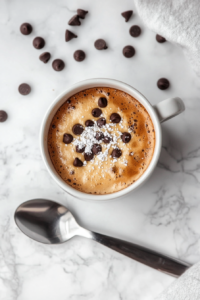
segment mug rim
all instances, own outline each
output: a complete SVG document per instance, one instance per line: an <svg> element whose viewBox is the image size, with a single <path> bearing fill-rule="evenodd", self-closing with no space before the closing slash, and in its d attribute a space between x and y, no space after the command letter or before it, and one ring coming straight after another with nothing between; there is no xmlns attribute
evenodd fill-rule
<svg viewBox="0 0 200 300"><path fill-rule="evenodd" d="M114 79L100 78L94 78L90 79L84 80L74 84L58 95L50 105L47 110L42 121L40 129L40 150L43 161L48 171L51 176L60 187L66 192L75 197L79 199L86 200L108 200L120 197L136 189L142 185L150 176L154 170L157 164L161 151L162 135L160 122L156 112L153 107L151 103L146 99L146 97L133 87L123 82ZM153 156L149 165L146 170L141 177L129 186L119 191L110 194L100 195L90 194L79 191L70 186L59 176L54 167L52 163L48 152L47 139L47 135L51 121L56 112L63 103L70 97L78 92L91 87L106 87L115 88L124 91L132 96L143 105L149 114L153 123L155 132L156 139Z"/></svg>

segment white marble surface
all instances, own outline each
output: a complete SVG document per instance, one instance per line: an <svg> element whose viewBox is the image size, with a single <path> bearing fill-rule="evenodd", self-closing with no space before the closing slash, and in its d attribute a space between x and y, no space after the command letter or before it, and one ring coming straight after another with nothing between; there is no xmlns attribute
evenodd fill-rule
<svg viewBox="0 0 200 300"><path fill-rule="evenodd" d="M120 13L128 9L134 9L133 0L92 0L50 0L15 0L2 0L0 11L0 109L5 109L9 115L7 122L0 124L0 300L52 300L56 299L95 300L109 299L132 300L153 299L167 287L174 279L142 265L91 241L76 237L64 245L50 246L40 244L29 239L17 229L13 219L13 214L16 207L25 200L40 197L53 199L65 204L75 212L82 225L106 234L138 243L192 263L198 262L200 255L200 192L200 136L199 132L200 124L199 112L200 106L200 82L194 75L180 48L170 43L158 44L155 40L155 34L144 27L136 12L129 22L125 23ZM47 108L57 95L72 83L91 77L107 77L121 80L132 85L138 89L154 104L168 97L179 96L185 101L186 111L180 116L162 125L164 135L162 152L158 166L151 178L141 189L121 199L102 203L83 202L65 194L52 180L46 170L40 156L38 136L41 121ZM90 10L81 27L72 28L79 37L66 44L64 40L64 35L68 20L79 7ZM53 58L62 58L66 63L66 68L60 73L54 72L50 61L46 66L37 58L43 50L51 52ZM157 89L156 82L159 77L168 77L171 82L171 88L165 92ZM129 43L136 48L136 55L131 59L127 59L122 56L122 48ZM109 46L108 50L100 52L92 46L96 38L105 38ZM18 85L23 82L31 84L32 92L29 96L23 97L17 91ZM30 22L34 29L31 35L25 37L18 31L22 22ZM140 25L143 31L141 36L135 40L127 32L133 23ZM37 35L45 37L46 45L42 50L33 49L32 40ZM80 64L73 60L73 52L78 49L84 49L88 58Z"/></svg>

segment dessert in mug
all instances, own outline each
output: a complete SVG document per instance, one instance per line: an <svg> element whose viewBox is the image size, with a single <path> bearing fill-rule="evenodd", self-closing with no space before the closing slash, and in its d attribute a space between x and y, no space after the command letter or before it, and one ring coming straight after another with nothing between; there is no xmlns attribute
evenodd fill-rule
<svg viewBox="0 0 200 300"><path fill-rule="evenodd" d="M148 113L142 104L130 95L120 90L106 87L99 87L84 90L70 97L58 110L54 116L51 123L48 134L48 149L50 157L56 171L65 182L72 187L82 192L100 195L113 193L121 190L129 186L141 177L149 165L153 156L155 144L155 133L153 123Z"/></svg>

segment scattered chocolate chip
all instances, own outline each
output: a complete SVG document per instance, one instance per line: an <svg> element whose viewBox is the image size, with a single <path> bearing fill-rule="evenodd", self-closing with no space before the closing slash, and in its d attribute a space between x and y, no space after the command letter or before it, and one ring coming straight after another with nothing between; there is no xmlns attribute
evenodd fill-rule
<svg viewBox="0 0 200 300"><path fill-rule="evenodd" d="M99 107L104 108L107 106L107 99L105 97L101 97L98 99L98 103Z"/></svg>
<svg viewBox="0 0 200 300"><path fill-rule="evenodd" d="M52 125L52 128L55 129L56 127L56 125Z"/></svg>
<svg viewBox="0 0 200 300"><path fill-rule="evenodd" d="M71 103L71 100L68 99L66 102L69 104Z"/></svg>
<svg viewBox="0 0 200 300"><path fill-rule="evenodd" d="M96 108L92 110L92 113L93 117L97 118L98 117L102 114L102 110L98 108Z"/></svg>
<svg viewBox="0 0 200 300"><path fill-rule="evenodd" d="M103 142L107 144L110 143L111 139L112 141L111 137L107 136L105 136L103 140Z"/></svg>
<svg viewBox="0 0 200 300"><path fill-rule="evenodd" d="M23 35L29 35L32 31L32 26L28 23L24 23L20 26L20 30Z"/></svg>
<svg viewBox="0 0 200 300"><path fill-rule="evenodd" d="M119 123L121 120L121 116L119 114L115 113L113 113L112 115L111 113L110 120L112 123Z"/></svg>
<svg viewBox="0 0 200 300"><path fill-rule="evenodd" d="M72 26L80 26L81 24L80 19L79 21L79 16L78 15L74 15L69 21L68 24Z"/></svg>
<svg viewBox="0 0 200 300"><path fill-rule="evenodd" d="M64 60L59 59L55 59L52 63L52 66L55 71L62 71L64 69L65 65L63 61Z"/></svg>
<svg viewBox="0 0 200 300"><path fill-rule="evenodd" d="M95 137L98 141L103 139L104 138L104 134L103 133L98 131L97 133L96 131L96 136Z"/></svg>
<svg viewBox="0 0 200 300"><path fill-rule="evenodd" d="M44 39L41 37L38 37L34 38L33 42L33 46L37 49L42 49L44 47L45 43Z"/></svg>
<svg viewBox="0 0 200 300"><path fill-rule="evenodd" d="M118 158L122 155L122 151L120 149L116 148L112 151L111 156L114 158Z"/></svg>
<svg viewBox="0 0 200 300"><path fill-rule="evenodd" d="M125 22L128 22L130 18L132 15L133 11L131 10L127 11L126 11L120 14L125 18Z"/></svg>
<svg viewBox="0 0 200 300"><path fill-rule="evenodd" d="M24 83L22 83L18 88L19 93L22 95L27 95L31 92L31 88L28 84Z"/></svg>
<svg viewBox="0 0 200 300"><path fill-rule="evenodd" d="M141 32L141 28L139 26L135 25L134 25L130 28L129 32L132 37L136 37L140 36Z"/></svg>
<svg viewBox="0 0 200 300"><path fill-rule="evenodd" d="M76 148L76 152L81 153L83 153L85 149L85 146L81 148L77 145Z"/></svg>
<svg viewBox="0 0 200 300"><path fill-rule="evenodd" d="M102 152L102 148L100 144L94 144L92 148L92 150L93 154L97 155L98 153Z"/></svg>
<svg viewBox="0 0 200 300"><path fill-rule="evenodd" d="M104 126L106 123L106 119L102 117L103 118L99 118L97 121L98 128L99 126L100 128Z"/></svg>
<svg viewBox="0 0 200 300"><path fill-rule="evenodd" d="M78 50L74 52L74 59L79 62L80 62L84 60L86 56L84 51L80 50Z"/></svg>
<svg viewBox="0 0 200 300"><path fill-rule="evenodd" d="M73 133L76 135L81 135L84 130L83 126L80 124L75 124L72 129Z"/></svg>
<svg viewBox="0 0 200 300"><path fill-rule="evenodd" d="M91 152L89 153L85 153L84 156L85 160L88 161L92 160L94 156L95 155Z"/></svg>
<svg viewBox="0 0 200 300"><path fill-rule="evenodd" d="M39 57L40 60L46 64L49 60L51 56L49 52L46 52L42 53Z"/></svg>
<svg viewBox="0 0 200 300"><path fill-rule="evenodd" d="M67 42L74 38L77 38L77 35L76 35L72 32L68 30L66 30L65 35L65 41Z"/></svg>
<svg viewBox="0 0 200 300"><path fill-rule="evenodd" d="M157 34L156 37L156 39L158 43L162 43L166 42L166 39L163 37Z"/></svg>
<svg viewBox="0 0 200 300"><path fill-rule="evenodd" d="M70 175L74 175L75 171L74 173L74 170L71 170L70 173Z"/></svg>
<svg viewBox="0 0 200 300"><path fill-rule="evenodd" d="M92 120L88 120L85 122L85 126L88 127L93 127L94 126L94 122Z"/></svg>
<svg viewBox="0 0 200 300"><path fill-rule="evenodd" d="M103 50L108 48L106 44L105 40L101 39L99 39L95 41L94 45L97 50Z"/></svg>
<svg viewBox="0 0 200 300"><path fill-rule="evenodd" d="M131 139L131 134L127 132L124 132L121 136L121 138L124 143L128 143Z"/></svg>
<svg viewBox="0 0 200 300"><path fill-rule="evenodd" d="M135 50L133 46L127 45L129 46L125 46L123 49L123 54L126 58L130 58L134 56L135 54Z"/></svg>
<svg viewBox="0 0 200 300"><path fill-rule="evenodd" d="M83 162L78 158L75 158L73 164L75 167L82 167L83 166Z"/></svg>
<svg viewBox="0 0 200 300"><path fill-rule="evenodd" d="M133 133L134 129L134 125L133 123L130 127L129 125L129 128Z"/></svg>
<svg viewBox="0 0 200 300"><path fill-rule="evenodd" d="M164 78L160 78L157 82L157 84L158 88L162 90L166 90L169 86L170 84L168 80L169 79Z"/></svg>
<svg viewBox="0 0 200 300"><path fill-rule="evenodd" d="M73 140L73 136L70 134L65 133L63 136L63 143L68 144L70 144Z"/></svg>
<svg viewBox="0 0 200 300"><path fill-rule="evenodd" d="M77 15L80 17L78 18L85 19L85 17L88 12L88 11L83 10L81 9L77 9Z"/></svg>
<svg viewBox="0 0 200 300"><path fill-rule="evenodd" d="M0 122L5 122L6 121L8 116L6 112L2 110L0 110Z"/></svg>

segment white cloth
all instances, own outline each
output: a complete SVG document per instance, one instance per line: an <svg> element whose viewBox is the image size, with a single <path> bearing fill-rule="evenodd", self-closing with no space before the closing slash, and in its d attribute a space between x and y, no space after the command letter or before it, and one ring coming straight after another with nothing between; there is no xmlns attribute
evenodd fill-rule
<svg viewBox="0 0 200 300"><path fill-rule="evenodd" d="M147 26L158 34L166 38L166 40L171 41L178 44L183 47L184 52L188 59L196 74L200 77L200 0L134 0L139 15L144 22Z"/></svg>

